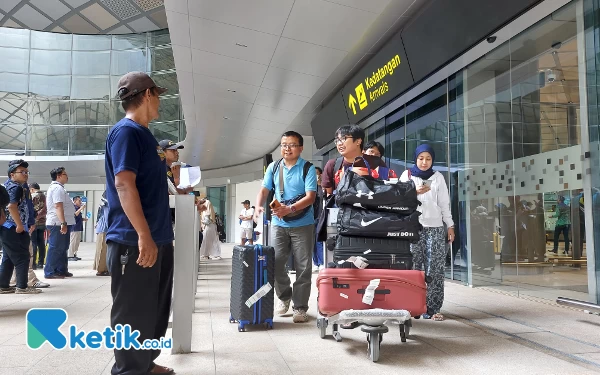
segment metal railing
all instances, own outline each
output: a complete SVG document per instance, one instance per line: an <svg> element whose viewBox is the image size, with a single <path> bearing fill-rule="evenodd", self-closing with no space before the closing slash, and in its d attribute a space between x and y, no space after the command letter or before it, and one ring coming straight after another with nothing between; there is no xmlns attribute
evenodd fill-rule
<svg viewBox="0 0 600 375"><path fill-rule="evenodd" d="M579 308L595 313L600 313L600 305L584 301L577 300L563 297L558 297L556 301L557 304L566 306Z"/></svg>

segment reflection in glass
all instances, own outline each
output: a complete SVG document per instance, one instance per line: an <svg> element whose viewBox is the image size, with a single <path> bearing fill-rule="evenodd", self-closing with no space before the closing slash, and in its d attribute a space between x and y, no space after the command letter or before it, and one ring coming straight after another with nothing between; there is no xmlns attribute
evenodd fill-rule
<svg viewBox="0 0 600 375"><path fill-rule="evenodd" d="M159 111L159 117L157 121L162 122L166 122L180 119L180 105L179 96L174 97L170 97L162 98L161 96Z"/></svg>
<svg viewBox="0 0 600 375"><path fill-rule="evenodd" d="M178 95L178 89L169 34L164 30L136 35L113 36L105 35L76 35L49 33L0 27L0 51L4 64L0 64L0 148L24 150L27 155L54 156L95 154L103 152L105 138L110 127L123 118L125 114L116 96L116 84L122 75L133 70L150 71L150 61L162 74L156 80L170 90L162 100L160 123L151 124L160 138L169 138L177 141L185 137L184 122Z"/></svg>
<svg viewBox="0 0 600 375"><path fill-rule="evenodd" d="M72 48L72 34L48 32L32 31L31 34L31 48L37 49L50 50L61 50L70 51Z"/></svg>
<svg viewBox="0 0 600 375"><path fill-rule="evenodd" d="M31 95L40 97L57 98L65 99L69 98L71 89L71 76L55 76L33 75L29 75L29 91Z"/></svg>
<svg viewBox="0 0 600 375"><path fill-rule="evenodd" d="M94 52L86 52L74 51L72 57L73 60L72 75L108 75L110 71L110 51Z"/></svg>
<svg viewBox="0 0 600 375"><path fill-rule="evenodd" d="M45 150L52 151L57 150L64 151L69 150L68 146L69 140L69 127L29 126L28 131L27 149L32 151L39 150Z"/></svg>
<svg viewBox="0 0 600 375"><path fill-rule="evenodd" d="M0 73L0 92L21 93L27 94L28 90L28 76L22 74L4 73Z"/></svg>
<svg viewBox="0 0 600 375"><path fill-rule="evenodd" d="M166 94L172 94L178 87L177 76L174 70L170 72L156 73L151 74L152 79L154 80L157 86L163 87L169 90Z"/></svg>
<svg viewBox="0 0 600 375"><path fill-rule="evenodd" d="M129 34L125 35L112 35L112 50L125 50L130 49L143 48L147 47L147 34Z"/></svg>
<svg viewBox="0 0 600 375"><path fill-rule="evenodd" d="M71 124L80 125L104 125L115 124L111 120L110 111L110 102L106 101L78 101L71 103Z"/></svg>
<svg viewBox="0 0 600 375"><path fill-rule="evenodd" d="M111 35L83 35L73 34L73 50L86 51L109 51L111 48Z"/></svg>
<svg viewBox="0 0 600 375"><path fill-rule="evenodd" d="M15 124L23 124L27 122L27 101L18 95L10 93L4 92L0 92L0 124L14 123Z"/></svg>
<svg viewBox="0 0 600 375"><path fill-rule="evenodd" d="M70 150L79 151L85 150L99 152L104 151L106 139L107 138L110 127L107 126L103 127L93 127L74 127L70 128L70 140L71 138Z"/></svg>
<svg viewBox="0 0 600 375"><path fill-rule="evenodd" d="M31 124L46 125L68 125L70 122L70 101L65 101L33 100L33 99L29 101L29 121Z"/></svg>
<svg viewBox="0 0 600 375"><path fill-rule="evenodd" d="M71 74L71 51L59 51L37 50L31 50L30 67L30 73L36 74L59 75Z"/></svg>
<svg viewBox="0 0 600 375"><path fill-rule="evenodd" d="M8 28L0 27L0 46L11 47L25 48L29 48L30 39L30 35L31 31L26 29L22 29Z"/></svg>
<svg viewBox="0 0 600 375"><path fill-rule="evenodd" d="M180 126L179 121L175 121L168 123L151 123L149 127L150 130L155 137L155 138L160 140L165 139L179 139L179 130Z"/></svg>
<svg viewBox="0 0 600 375"><path fill-rule="evenodd" d="M8 48L0 47L0 56L2 56L2 63L0 66L0 70L4 72L13 73L27 73L29 66L29 49L13 48Z"/></svg>
<svg viewBox="0 0 600 375"><path fill-rule="evenodd" d="M72 76L71 99L108 99L110 94L110 82L108 76Z"/></svg>
<svg viewBox="0 0 600 375"><path fill-rule="evenodd" d="M0 126L0 149L17 150L25 150L26 126L23 124L5 124Z"/></svg>
<svg viewBox="0 0 600 375"><path fill-rule="evenodd" d="M174 60L172 48L168 46L158 48L154 47L149 49L151 65L150 71L160 71L164 70L175 69L175 65Z"/></svg>

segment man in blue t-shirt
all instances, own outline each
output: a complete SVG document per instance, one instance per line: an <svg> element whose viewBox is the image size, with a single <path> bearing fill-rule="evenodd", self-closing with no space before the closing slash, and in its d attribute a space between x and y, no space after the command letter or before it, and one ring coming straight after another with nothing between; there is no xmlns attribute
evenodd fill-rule
<svg viewBox="0 0 600 375"><path fill-rule="evenodd" d="M255 221L262 211L270 190L275 189L275 198L281 205L273 209L272 228L272 241L275 252L275 291L279 299L278 303L275 309L275 314L284 315L289 310L290 302L293 301L293 322L299 323L308 321L307 309L311 290L312 256L315 241L314 232L314 215L312 206L316 197L317 183L315 167L310 164L305 176L305 164L310 163L300 157L303 149L303 138L298 132L288 131L281 137L281 151L282 159L270 164L266 170L262 185L256 200ZM284 267L292 253L296 270L296 280L292 288L290 279Z"/></svg>
<svg viewBox="0 0 600 375"><path fill-rule="evenodd" d="M149 76L142 72L132 72L122 76L118 83L118 94L126 114L110 131L107 138L105 151L106 189L108 205L107 230L108 269L111 275L111 292L113 299L111 314L111 326L129 324L132 330L140 331L139 342L149 339L159 339L165 336L168 324L173 283L174 239L169 210L167 181L165 177L165 154L148 128L150 121L158 118L159 96L167 90L157 86ZM115 350L115 361L111 374L173 373L172 369L155 364L154 360L159 356L161 350Z"/></svg>
<svg viewBox="0 0 600 375"><path fill-rule="evenodd" d="M3 256L0 265L0 294L14 293L21 294L39 294L41 290L28 286L28 272L30 260L29 209L25 187L29 176L28 163L20 159L9 162L9 167L7 172L9 179L4 185L9 195L9 204L4 208L6 220L0 228L0 238L3 248ZM11 288L9 283L14 269L16 276L16 288Z"/></svg>

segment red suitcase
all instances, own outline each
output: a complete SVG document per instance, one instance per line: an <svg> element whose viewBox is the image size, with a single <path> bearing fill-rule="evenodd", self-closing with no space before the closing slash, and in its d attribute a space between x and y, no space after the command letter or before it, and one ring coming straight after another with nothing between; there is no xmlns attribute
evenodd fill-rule
<svg viewBox="0 0 600 375"><path fill-rule="evenodd" d="M327 268L321 271L317 279L318 297L318 308L321 315L327 317L338 314L344 310L356 310L373 309L408 310L412 316L418 316L426 312L426 285L424 272L413 270L365 269L349 269ZM362 300L366 288L372 279L380 279L380 283L376 290L372 305L364 304Z"/></svg>

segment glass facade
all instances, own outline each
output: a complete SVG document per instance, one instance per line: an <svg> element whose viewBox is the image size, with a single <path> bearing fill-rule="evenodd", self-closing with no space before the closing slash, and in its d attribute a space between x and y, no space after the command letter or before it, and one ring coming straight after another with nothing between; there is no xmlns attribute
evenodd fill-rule
<svg viewBox="0 0 600 375"><path fill-rule="evenodd" d="M123 35L72 35L6 28L0 28L0 53L3 62L0 66L0 150L15 151L37 156L66 156L99 154L104 152L104 143L110 127L124 116L120 101L116 100L117 82L123 74L135 70L148 72L158 84L170 90L161 97L160 118L149 126L157 139L183 140L186 135L170 38L167 30L139 34Z"/></svg>
<svg viewBox="0 0 600 375"><path fill-rule="evenodd" d="M435 168L443 174L450 189L451 205L457 238L448 251L446 277L469 285L494 288L521 296L550 299L560 296L597 301L600 264L600 246L587 245L600 240L600 220L594 220L596 197L600 187L600 128L598 78L600 34L599 0L579 0L570 3L405 104L366 129L368 140L375 139L386 145L386 158L391 168L399 174L412 165L416 147L422 143L429 143L436 150ZM337 150L332 150L324 159L337 157ZM585 229L594 228L593 234Z"/></svg>

